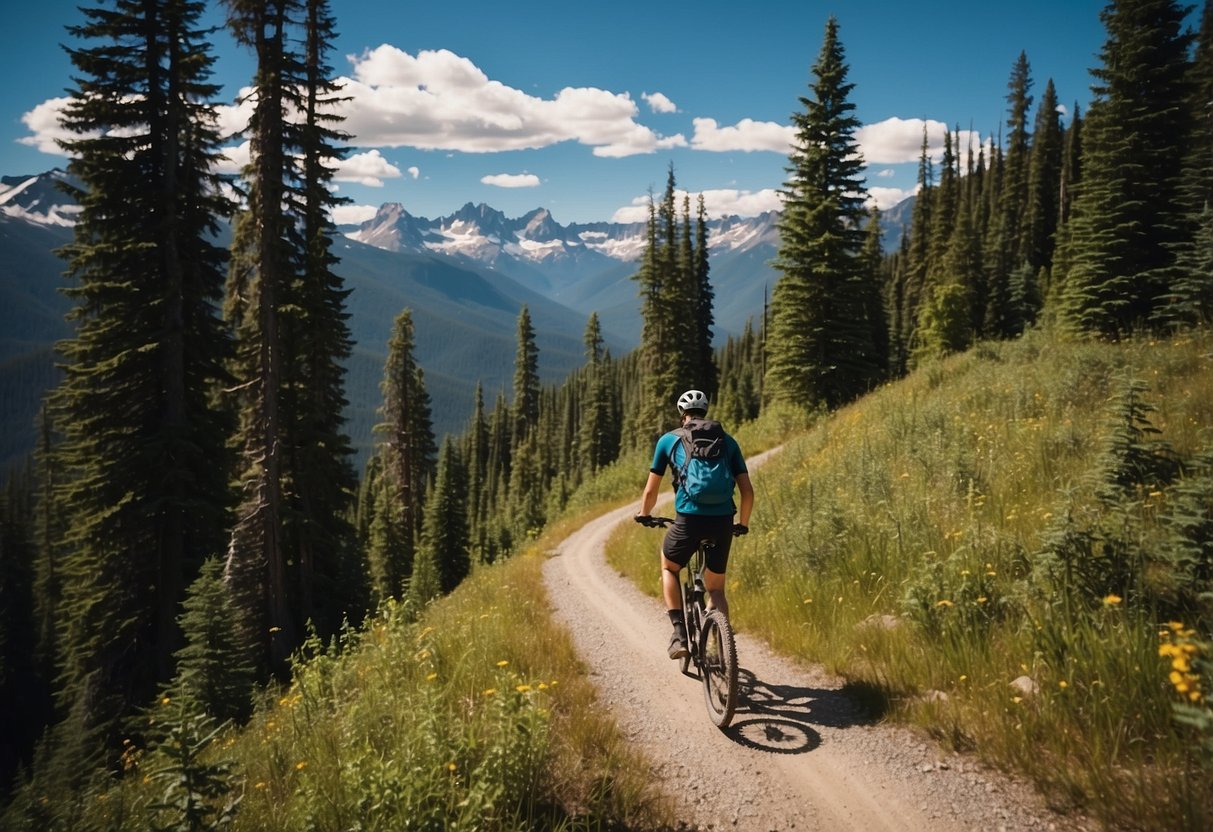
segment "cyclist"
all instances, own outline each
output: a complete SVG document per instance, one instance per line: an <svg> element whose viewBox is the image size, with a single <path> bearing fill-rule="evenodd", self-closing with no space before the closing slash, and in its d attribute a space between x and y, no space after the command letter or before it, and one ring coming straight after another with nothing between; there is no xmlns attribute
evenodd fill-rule
<svg viewBox="0 0 1213 832"><path fill-rule="evenodd" d="M684 464L686 451L676 430L665 434L657 441L651 467L643 492L637 523L647 523L658 496L661 481L667 467L673 466L675 485L675 522L668 528L661 547L663 597L674 630L668 650L670 659L680 659L688 655L686 624L681 599L679 572L688 562L702 540L711 540L715 546L708 548L704 581L709 597L709 606L718 609L727 616L728 606L725 594L725 575L732 536L746 533L753 504L753 491L743 455L735 439L724 433L723 452L739 496L740 506L734 506L731 496L722 503L702 504L693 501L678 481L677 473ZM707 418L708 398L700 390L688 390L680 396L677 403L682 425ZM733 523L734 512L739 522Z"/></svg>

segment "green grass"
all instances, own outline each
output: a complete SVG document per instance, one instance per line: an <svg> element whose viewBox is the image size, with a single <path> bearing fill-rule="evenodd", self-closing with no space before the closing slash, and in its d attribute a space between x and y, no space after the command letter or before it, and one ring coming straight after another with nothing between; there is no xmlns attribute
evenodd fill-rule
<svg viewBox="0 0 1213 832"><path fill-rule="evenodd" d="M1205 830L1213 824L1213 786L1198 730L1177 724L1172 709L1180 698L1159 655L1160 633L1177 614L1198 628L1193 638L1209 642L1210 602L1194 600L1191 578L1210 589L1210 566L1173 563L1178 519L1191 514L1183 476L1167 481L1150 471L1120 486L1113 503L1097 497L1107 478L1117 399L1131 378L1145 382L1148 423L1140 437L1150 450L1144 463L1195 459L1213 449L1213 336L1207 331L1170 340L1141 340L1115 345L1062 342L1036 332L1017 342L986 345L918 372L834 414L794 440L754 478L757 496L751 536L738 540L730 562L729 591L735 626L763 637L783 653L808 659L882 693L894 718L920 725L943 743L1029 775L1059 808L1079 807L1120 828ZM609 544L612 563L646 591L657 593L653 536L628 527ZM1213 518L1213 497L1205 477L1200 505L1207 525ZM1023 675L1035 682L1036 694L1022 694L1010 684ZM877 616L893 616L893 628L878 626Z"/></svg>
<svg viewBox="0 0 1213 832"><path fill-rule="evenodd" d="M542 547L500 564L479 569L452 594L427 608L418 620L400 605L386 608L337 648L312 643L289 688L267 693L247 727L222 733L208 745L194 767L222 765L228 792L200 802L213 808L238 800L230 830L490 830L656 828L668 822L671 813L647 776L648 769L595 702L594 690L567 634L553 623L542 582ZM171 742L150 750L128 748L126 777L98 783L73 828L140 830L150 828L190 829L181 807L180 766L170 759ZM187 718L174 701L165 701L149 715L152 735L179 727Z"/></svg>

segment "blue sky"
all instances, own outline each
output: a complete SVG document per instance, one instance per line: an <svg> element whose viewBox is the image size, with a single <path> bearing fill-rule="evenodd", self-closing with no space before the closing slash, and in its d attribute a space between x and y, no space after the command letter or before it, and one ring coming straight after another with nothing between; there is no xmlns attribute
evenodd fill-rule
<svg viewBox="0 0 1213 832"><path fill-rule="evenodd" d="M1021 50L1028 54L1036 102L1051 77L1066 111L1089 102L1090 73L1106 36L1098 13L1105 4L1088 0L1026 0L1008 5L891 0L800 0L682 3L617 1L609 3L391 2L333 0L339 38L330 60L353 96L345 129L356 134L337 187L355 202L341 219L365 218L382 202L401 202L410 213L431 218L451 213L467 202L486 202L513 217L546 206L560 223L637 218L650 188L660 193L672 162L680 189L705 194L710 214L752 214L774 207L784 174L789 116L802 108L829 15L837 16L850 74L870 192L884 206L912 191L924 119L933 124L932 143L942 146L942 125L973 131L983 141L996 134L1005 115L1009 73ZM64 25L79 20L78 0L42 0L5 9L7 39L0 61L0 174L34 174L67 162L51 151L56 101L71 84ZM233 102L252 74L252 59L220 32L215 36L216 80L223 84L223 124L236 127L242 115ZM238 138L233 138L233 167L241 157Z"/></svg>

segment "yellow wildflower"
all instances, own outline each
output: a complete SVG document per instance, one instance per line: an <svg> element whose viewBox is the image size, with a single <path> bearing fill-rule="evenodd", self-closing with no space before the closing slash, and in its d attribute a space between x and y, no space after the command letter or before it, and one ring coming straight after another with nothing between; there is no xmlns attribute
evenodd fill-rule
<svg viewBox="0 0 1213 832"><path fill-rule="evenodd" d="M531 686L527 684L520 684L515 687L515 690L520 693L526 693L531 691Z"/></svg>
<svg viewBox="0 0 1213 832"><path fill-rule="evenodd" d="M295 768L297 771L301 771L307 767L307 761L301 761L296 764Z"/></svg>
<svg viewBox="0 0 1213 832"><path fill-rule="evenodd" d="M1115 594L1108 594L1103 599L1103 603L1107 606L1114 606L1120 604L1123 599L1119 596Z"/></svg>
<svg viewBox="0 0 1213 832"><path fill-rule="evenodd" d="M498 692L496 688L489 688L484 691L483 694L486 698L494 695Z"/></svg>
<svg viewBox="0 0 1213 832"><path fill-rule="evenodd" d="M497 668L506 668L509 664L509 660L501 660L496 663Z"/></svg>
<svg viewBox="0 0 1213 832"><path fill-rule="evenodd" d="M953 601L946 599L942 599L937 602L936 606L938 607L949 608L954 606Z"/></svg>

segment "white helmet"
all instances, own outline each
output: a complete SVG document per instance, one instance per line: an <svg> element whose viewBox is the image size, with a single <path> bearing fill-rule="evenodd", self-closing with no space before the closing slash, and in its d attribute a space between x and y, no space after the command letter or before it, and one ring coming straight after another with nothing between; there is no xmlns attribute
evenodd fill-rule
<svg viewBox="0 0 1213 832"><path fill-rule="evenodd" d="M689 410L694 410L701 411L706 414L708 407L708 400L705 394L698 390L688 390L681 395L677 402L679 413L682 414Z"/></svg>

